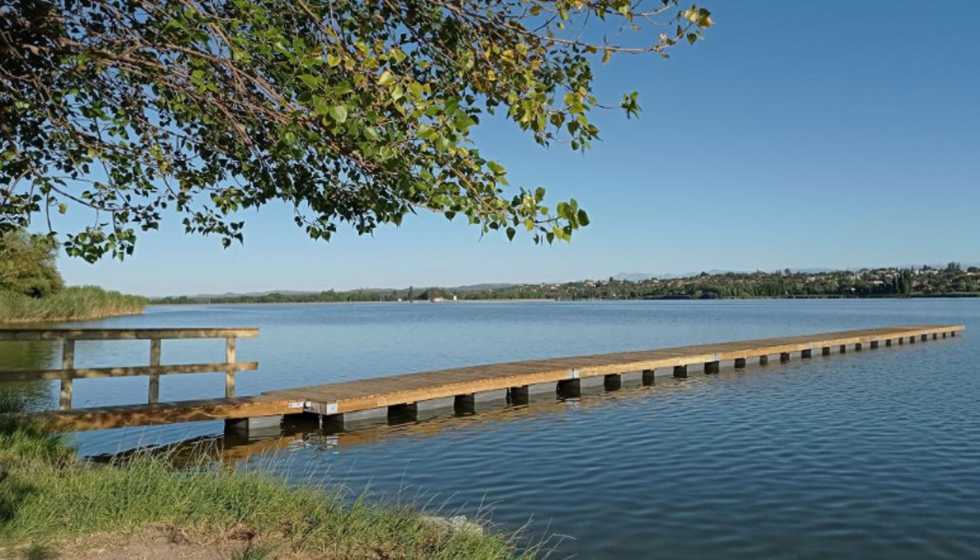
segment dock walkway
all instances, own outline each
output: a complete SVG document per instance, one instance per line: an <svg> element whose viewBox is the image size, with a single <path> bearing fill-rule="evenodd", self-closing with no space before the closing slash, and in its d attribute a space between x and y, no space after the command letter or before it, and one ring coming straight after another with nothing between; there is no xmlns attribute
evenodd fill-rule
<svg viewBox="0 0 980 560"><path fill-rule="evenodd" d="M803 359L811 358L816 350L824 355L952 337L965 330L964 325L922 325L860 330L637 351L483 365L319 385L267 392L257 396L66 410L42 414L59 430L78 431L223 419L235 426L247 428L254 421L276 421L287 415L316 415L320 420L342 426L360 415L383 414L415 414L419 406L439 404L466 410L482 400L505 398L515 404L526 403L531 393L545 391L573 396L585 386L601 383L606 389L617 389L624 378L631 376L646 385L653 384L656 376L687 377L690 368L702 368L705 374L718 373L724 363L743 369L751 359L765 366L773 356L786 363L795 355Z"/></svg>

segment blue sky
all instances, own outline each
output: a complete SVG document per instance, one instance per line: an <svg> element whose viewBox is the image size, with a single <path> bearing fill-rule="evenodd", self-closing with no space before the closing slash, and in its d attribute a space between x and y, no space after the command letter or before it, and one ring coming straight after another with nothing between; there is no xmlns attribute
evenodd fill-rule
<svg viewBox="0 0 980 560"><path fill-rule="evenodd" d="M675 50L670 61L625 56L597 69L598 92L613 102L625 91L640 90L641 119L627 121L619 111L595 115L604 140L584 155L562 147L540 148L510 124L488 121L475 136L484 154L506 165L513 185L546 186L551 200L577 199L589 212L593 223L568 244L538 247L527 238L484 237L463 223L425 214L361 238L347 231L327 243L310 241L293 225L287 209L270 207L249 215L245 244L223 250L218 239L185 236L177 220L139 239L136 255L123 263L107 261L92 265L66 257L58 263L68 281L151 295L238 292L278 289L310 290L576 280L607 277L620 272L686 272L714 269L742 270L821 267L826 268L980 261L980 41L971 27L980 17L980 1L961 0L932 5L903 0L865 0L850 3L706 0L716 22L704 42Z"/></svg>

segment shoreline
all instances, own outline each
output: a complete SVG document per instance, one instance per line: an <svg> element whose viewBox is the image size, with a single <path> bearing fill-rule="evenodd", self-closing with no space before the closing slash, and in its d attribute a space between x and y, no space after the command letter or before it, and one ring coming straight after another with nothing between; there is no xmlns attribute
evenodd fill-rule
<svg viewBox="0 0 980 560"><path fill-rule="evenodd" d="M964 294L947 294L900 296L840 296L836 295L816 296L788 296L784 297L766 296L718 298L673 297L635 298L624 298L620 299L604 298L561 299L557 298L506 298L468 299L435 301L419 300L414 302L402 301L374 301L370 300L350 301L297 301L267 302L229 301L215 300L206 302L196 301L183 303L150 301L146 307L247 306L338 305L360 305L379 304L392 305L443 304L494 303L560 303L595 302L632 302L677 301L698 302L711 301L810 300L906 300L957 299L980 299L980 293L966 293Z"/></svg>
<svg viewBox="0 0 980 560"><path fill-rule="evenodd" d="M58 323L67 323L91 321L120 317L136 316L145 314L145 309L138 311L114 313L102 313L83 317L65 318L57 318L40 321L28 319L10 319L0 320L0 329L7 325L45 324Z"/></svg>

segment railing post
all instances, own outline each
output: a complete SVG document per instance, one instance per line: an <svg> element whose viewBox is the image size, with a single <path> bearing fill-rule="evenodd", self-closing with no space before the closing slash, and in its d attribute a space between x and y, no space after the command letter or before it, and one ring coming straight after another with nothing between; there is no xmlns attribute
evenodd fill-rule
<svg viewBox="0 0 980 560"><path fill-rule="evenodd" d="M155 404L159 402L160 375L156 374L151 374L149 377L148 403ZM152 339L150 347L150 366L161 366L161 339Z"/></svg>
<svg viewBox="0 0 980 560"><path fill-rule="evenodd" d="M230 368L226 370L225 383L225 398L233 398L235 393L235 370ZM226 364L234 364L236 360L236 337L230 337L226 339Z"/></svg>
<svg viewBox="0 0 980 560"><path fill-rule="evenodd" d="M68 410L71 408L73 388L73 379L70 372L68 376L61 379L60 396L60 404L59 406L61 410ZM75 341L72 338L64 340L62 356L62 370L74 370Z"/></svg>

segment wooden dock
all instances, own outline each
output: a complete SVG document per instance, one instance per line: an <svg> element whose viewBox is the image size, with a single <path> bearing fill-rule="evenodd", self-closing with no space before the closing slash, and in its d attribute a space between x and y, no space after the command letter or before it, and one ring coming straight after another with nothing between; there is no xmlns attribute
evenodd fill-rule
<svg viewBox="0 0 980 560"><path fill-rule="evenodd" d="M919 325L860 330L637 351L482 365L271 391L256 396L55 411L41 415L61 431L78 431L224 419L233 427L246 430L253 426L269 425L288 415L306 415L338 427L369 417L393 416L413 418L422 409L448 405L465 414L481 401L502 400L515 404L527 403L531 394L543 392L573 396L591 385L614 391L627 379L651 386L658 376L684 377L696 370L715 375L724 365L742 369L751 361L766 366L773 357L784 363L794 358L811 359L815 352L823 356L854 350L867 350L957 336L966 327L958 325ZM252 329L222 330L202 330L197 334L219 336L252 335ZM198 366L229 371L235 369L233 346L231 342L227 363ZM47 378L65 377L64 370L44 371ZM156 374L169 373L158 368ZM0 373L0 381L8 374Z"/></svg>

